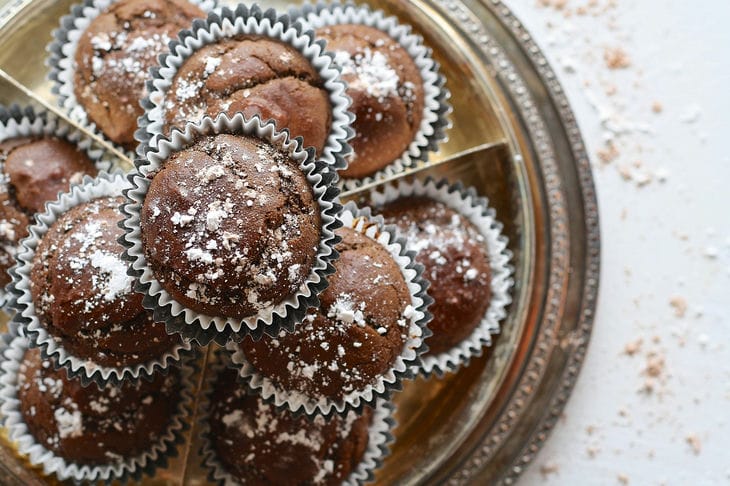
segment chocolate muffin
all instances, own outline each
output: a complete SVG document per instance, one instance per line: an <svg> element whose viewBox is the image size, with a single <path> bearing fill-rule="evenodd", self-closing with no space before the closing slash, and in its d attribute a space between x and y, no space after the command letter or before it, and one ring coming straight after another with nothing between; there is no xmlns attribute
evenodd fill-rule
<svg viewBox="0 0 730 486"><path fill-rule="evenodd" d="M343 24L321 28L316 31L317 36L327 41L327 50L335 52L335 63L342 67L342 78L348 84L347 93L352 99L351 111L357 116L353 124L355 136L350 142L353 149L348 168L340 173L344 178L362 178L373 174L397 159L406 151L420 128L424 109L424 93L423 82L418 68L408 52L384 32L365 25Z"/></svg>
<svg viewBox="0 0 730 486"><path fill-rule="evenodd" d="M330 129L332 113L328 95L317 71L301 53L291 46L277 40L259 36L237 36L204 46L185 61L176 74L165 98L164 107L167 130L174 126L183 127L186 122L199 120L205 115L213 117L226 112L230 117L241 111L247 118L258 115L264 120L274 119L279 130L287 128L292 137L303 136L304 147L313 146L319 154L324 148Z"/></svg>
<svg viewBox="0 0 730 486"><path fill-rule="evenodd" d="M310 273L317 254L321 229L319 206L312 189L298 162L265 141L254 137L222 134L204 137L189 147L173 154L154 176L140 212L141 238L145 256L155 277L171 296L186 307L205 314L243 319L271 309L299 290Z"/></svg>
<svg viewBox="0 0 730 486"><path fill-rule="evenodd" d="M40 241L32 262L30 289L37 317L50 334L61 342L69 354L102 366L123 367L145 362L160 356L179 342L179 337L166 335L164 323L154 323L151 313L142 308L142 295L133 291L133 279L127 275L128 264L121 259L123 248L117 240L124 233L117 223L123 218L119 208L124 201L123 197L104 197L76 206L60 216Z"/></svg>
<svg viewBox="0 0 730 486"><path fill-rule="evenodd" d="M205 13L195 5L185 0L121 0L111 4L109 8L91 21L80 37L75 54L74 94L92 122L113 141L131 150L137 145L133 136L137 126L137 118L144 113L140 103L146 93L145 84L149 77L148 70L158 64L158 56L167 51L169 42L176 37L180 30L191 27L193 19L205 17Z"/></svg>
<svg viewBox="0 0 730 486"><path fill-rule="evenodd" d="M382 245L352 228L340 228L335 232L343 239L336 247L341 257L334 263L335 272L329 279L329 286L320 296L320 308L310 310L292 334L283 332L276 338L265 337L256 342L250 339L242 341L241 346L249 362L263 375L287 391L295 391L310 397L324 397L334 400L354 391L362 390L388 371L402 352L408 330L410 314L413 310L408 286L397 263Z"/></svg>
<svg viewBox="0 0 730 486"><path fill-rule="evenodd" d="M56 200L58 193L67 191L71 183L80 183L84 174L97 175L97 170L94 164L83 151L67 141L52 137L37 138L31 137L19 137L0 142L0 166L2 173L0 181L0 287L10 282L10 277L7 271L13 264L19 242L28 235L28 227L35 213L44 211L46 202Z"/></svg>
<svg viewBox="0 0 730 486"><path fill-rule="evenodd" d="M260 397L247 394L243 386L236 384L236 373L232 370L225 370L219 375L211 399L212 407L209 420L211 445L223 467L242 484L296 486L313 485L341 485L360 462L368 446L368 429L372 419L372 409L365 407L361 417L352 412L345 418L336 415L327 421L321 415L313 419L301 415L297 417L286 411L278 411L272 406L264 403Z"/></svg>
<svg viewBox="0 0 730 486"><path fill-rule="evenodd" d="M428 310L434 315L429 327L434 334L425 341L429 348L428 355L446 352L467 338L480 323L490 304L491 292L491 268L484 237L468 219L439 202L423 197L406 197L395 201L380 209L387 223L397 225L409 241L409 248L417 252L416 260L425 267L424 275L431 283L428 293L435 300Z"/></svg>
<svg viewBox="0 0 730 486"><path fill-rule="evenodd" d="M49 361L42 360L39 349L27 349L19 369L18 380L18 395L21 413L30 433L38 443L55 454L75 463L90 465L114 463L139 455L158 442L169 426L171 416L175 413L180 395L179 371L173 369L169 375L156 374L151 383L145 380L125 381L119 387L107 386L102 390L94 385L83 388L80 381L68 379L65 370L55 370Z"/></svg>

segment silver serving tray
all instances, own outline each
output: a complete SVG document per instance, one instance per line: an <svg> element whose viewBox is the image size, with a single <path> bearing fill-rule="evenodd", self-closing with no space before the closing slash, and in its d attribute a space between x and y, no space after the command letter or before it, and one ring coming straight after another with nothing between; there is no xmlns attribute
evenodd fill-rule
<svg viewBox="0 0 730 486"><path fill-rule="evenodd" d="M498 0L372 1L411 25L425 37L446 74L454 108L449 140L430 162L409 170L403 177L445 176L475 186L497 210L514 253L515 276L514 301L494 347L456 374L406 384L404 391L396 396L398 426L392 453L376 477L378 484L511 484L533 458L560 415L583 361L592 328L598 283L600 246L597 206L589 162L576 121L560 85L537 45L509 9ZM45 48L60 17L70 11L71 0L0 0L0 66L31 93L25 93L0 79L0 103L55 103L46 75ZM205 471L200 469L194 426L174 463L144 484L205 484ZM55 481L28 467L5 438L0 446L0 479L3 484L51 484ZM344 195L355 199L365 194L366 189Z"/></svg>

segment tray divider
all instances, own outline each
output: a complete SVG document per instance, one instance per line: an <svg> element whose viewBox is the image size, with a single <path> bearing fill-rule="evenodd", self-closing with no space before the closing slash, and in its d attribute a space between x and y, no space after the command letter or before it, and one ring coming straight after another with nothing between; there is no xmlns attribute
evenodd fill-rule
<svg viewBox="0 0 730 486"><path fill-rule="evenodd" d="M32 101L38 104L45 110L52 113L91 139L109 153L113 155L121 161L133 166L133 161L124 153L102 137L73 120L61 110L49 103L30 89L17 80L3 69L0 67L0 78Z"/></svg>

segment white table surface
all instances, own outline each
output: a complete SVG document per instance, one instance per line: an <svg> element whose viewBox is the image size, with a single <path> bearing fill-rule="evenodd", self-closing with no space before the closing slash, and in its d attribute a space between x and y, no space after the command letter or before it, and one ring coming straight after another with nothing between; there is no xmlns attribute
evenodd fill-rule
<svg viewBox="0 0 730 486"><path fill-rule="evenodd" d="M703 1L657 0L505 0L546 53L567 92L592 158L599 202L602 243L602 269L598 310L589 352L564 416L519 484L584 484L679 485L730 484L730 0ZM626 54L627 68L609 69L603 55L618 48ZM609 140L619 153L608 163L601 163L599 153L606 155Z"/></svg>

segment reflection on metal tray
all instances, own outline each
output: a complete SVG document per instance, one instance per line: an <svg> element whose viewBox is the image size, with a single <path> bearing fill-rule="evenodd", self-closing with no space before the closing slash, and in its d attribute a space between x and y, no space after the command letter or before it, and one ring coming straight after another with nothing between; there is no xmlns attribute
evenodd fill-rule
<svg viewBox="0 0 730 486"><path fill-rule="evenodd" d="M487 353L456 374L408 383L396 397L398 426L393 451L376 478L379 484L511 483L533 457L560 414L578 373L590 336L598 281L599 259L598 215L589 164L574 117L563 93L545 59L523 27L498 0L373 1L374 5L409 23L427 39L447 78L454 108L449 140L428 164L420 166L408 177L443 176L475 186L495 206L515 256L514 300L497 342ZM60 17L69 11L72 1L28 0L0 1L0 66L42 100L55 104L46 75L44 48ZM193 426L188 443L170 467L145 484L205 484L205 472L200 468ZM50 482L36 470L27 469L3 436L0 452L0 476L5 484L44 484ZM29 102L18 90L0 80L0 103ZM451 156L484 144L490 145L452 160ZM346 197L360 197L367 187Z"/></svg>

